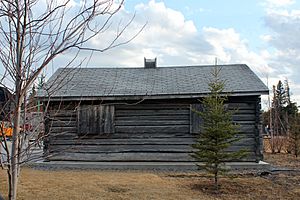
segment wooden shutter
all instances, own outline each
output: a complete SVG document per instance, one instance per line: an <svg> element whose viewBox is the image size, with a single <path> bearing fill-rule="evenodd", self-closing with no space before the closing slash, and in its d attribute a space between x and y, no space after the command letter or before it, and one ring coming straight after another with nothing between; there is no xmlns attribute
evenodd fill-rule
<svg viewBox="0 0 300 200"><path fill-rule="evenodd" d="M91 134L93 135L114 133L114 110L115 110L113 105L83 105L78 108L77 119L78 134L81 135Z"/></svg>
<svg viewBox="0 0 300 200"><path fill-rule="evenodd" d="M203 120L202 120L200 116L197 112L202 112L203 110L203 106L200 104L191 104L190 107L190 133L195 134L197 134L201 132L201 125Z"/></svg>
<svg viewBox="0 0 300 200"><path fill-rule="evenodd" d="M100 111L101 113L100 115L102 116L101 133L109 134L110 133L114 133L115 131L114 117L115 115L115 107L112 105L108 105L102 106L101 104L100 108L101 107Z"/></svg>

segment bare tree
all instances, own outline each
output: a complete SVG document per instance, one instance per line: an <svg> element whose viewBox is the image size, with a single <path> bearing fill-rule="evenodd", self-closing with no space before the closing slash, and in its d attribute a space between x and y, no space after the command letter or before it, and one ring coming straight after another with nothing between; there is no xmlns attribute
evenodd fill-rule
<svg viewBox="0 0 300 200"><path fill-rule="evenodd" d="M88 42L93 38L103 33L112 27L112 18L122 7L124 0L115 1L113 0L82 0L77 3L71 0L1 0L0 5L0 60L2 64L0 72L2 76L0 83L2 87L6 87L13 93L12 104L12 124L13 128L12 141L12 149L10 157L8 161L9 192L8 193L9 199L16 199L17 192L18 174L20 167L20 142L22 134L21 127L21 110L27 92L40 74L57 56L70 51L75 51L67 66L71 64L80 51L85 50L102 52L117 46L127 43L139 34L143 27L133 34L131 38L121 41L120 37L133 20L134 16L124 25L118 24L114 37L101 49L93 48L89 47Z"/></svg>

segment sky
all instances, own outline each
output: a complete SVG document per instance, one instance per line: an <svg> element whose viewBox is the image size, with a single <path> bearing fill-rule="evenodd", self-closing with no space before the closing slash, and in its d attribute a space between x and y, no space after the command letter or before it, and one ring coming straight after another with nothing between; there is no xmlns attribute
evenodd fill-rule
<svg viewBox="0 0 300 200"><path fill-rule="evenodd" d="M89 58L85 66L100 67L143 67L144 57L149 58L157 57L158 67L169 66L207 65L215 63L215 57L219 64L247 64L261 79L270 89L281 80L288 80L291 91L291 99L300 105L300 1L292 0L200 0L127 0L119 13L113 18L111 29L101 36L93 38L89 43L92 47L100 48L106 45L108 41L116 35L116 27L119 25L123 26L134 16L133 22L128 26L120 39L120 43L127 40L138 32L145 25L145 27L139 35L128 43L102 53L93 53ZM266 95L262 99L262 106L267 107L268 103ZM82 53L81 58L90 54ZM52 73L56 69L52 67Z"/></svg>

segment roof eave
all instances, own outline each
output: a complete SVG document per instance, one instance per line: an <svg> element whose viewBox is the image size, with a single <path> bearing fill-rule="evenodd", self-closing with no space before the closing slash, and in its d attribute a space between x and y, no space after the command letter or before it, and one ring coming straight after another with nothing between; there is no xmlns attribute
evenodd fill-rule
<svg viewBox="0 0 300 200"><path fill-rule="evenodd" d="M199 98L204 97L208 95L208 93L203 93L199 94L173 94L153 95L129 95L109 96L63 96L43 97L37 97L39 100L44 101L72 101L76 100L83 101L107 100L127 100L158 99L182 99L195 98ZM231 93L227 93L227 96L253 96L268 95L270 91L264 91L244 92Z"/></svg>

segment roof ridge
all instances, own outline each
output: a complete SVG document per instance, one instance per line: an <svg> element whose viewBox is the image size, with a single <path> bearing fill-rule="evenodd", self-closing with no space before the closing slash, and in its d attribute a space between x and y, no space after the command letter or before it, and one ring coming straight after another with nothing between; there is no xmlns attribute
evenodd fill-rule
<svg viewBox="0 0 300 200"><path fill-rule="evenodd" d="M207 67L216 67L214 66L221 67L225 67L230 66L228 67L241 66L247 66L248 68L247 64L223 64L221 65L177 65L163 66L159 66L156 68L152 68L155 69L172 68L178 68L195 67L202 67L200 68ZM70 67L66 68L61 67L57 68L60 70L64 70L80 69L146 69L143 67L127 67L129 66L124 67L120 66L122 67L87 67L69 68ZM149 70L148 68L147 70Z"/></svg>

